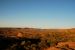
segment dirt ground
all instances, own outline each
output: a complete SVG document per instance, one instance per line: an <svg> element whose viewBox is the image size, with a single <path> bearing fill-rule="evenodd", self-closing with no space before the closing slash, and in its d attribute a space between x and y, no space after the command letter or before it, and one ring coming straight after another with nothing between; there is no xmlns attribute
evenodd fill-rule
<svg viewBox="0 0 75 50"><path fill-rule="evenodd" d="M47 50L61 50L63 48L69 50L73 50L71 49L75 50L75 42L59 42L57 46L53 47L47 48ZM67 45L69 46L66 46Z"/></svg>

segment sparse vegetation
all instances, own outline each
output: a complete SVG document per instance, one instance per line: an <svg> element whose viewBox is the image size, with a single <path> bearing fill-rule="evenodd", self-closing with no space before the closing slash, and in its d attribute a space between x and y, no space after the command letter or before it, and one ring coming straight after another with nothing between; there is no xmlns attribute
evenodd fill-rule
<svg viewBox="0 0 75 50"><path fill-rule="evenodd" d="M75 42L75 29L55 29L57 30L49 29L41 29L27 28L19 28L21 29L15 28L0 28L0 50L45 50L50 47L54 47L62 50L67 50L65 49L70 50L68 49L73 50L75 50L75 48L73 47L68 46L68 44L66 45L61 46L57 47L60 42Z"/></svg>

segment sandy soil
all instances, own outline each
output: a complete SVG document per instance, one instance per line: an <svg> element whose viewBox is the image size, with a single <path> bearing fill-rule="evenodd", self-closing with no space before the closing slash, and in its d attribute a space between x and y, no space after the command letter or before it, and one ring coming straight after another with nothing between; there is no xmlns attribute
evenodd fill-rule
<svg viewBox="0 0 75 50"><path fill-rule="evenodd" d="M58 45L54 47L47 48L47 50L62 50L60 49L62 46L68 45L70 47L67 49L71 48L75 49L75 42L62 42L58 43ZM60 48L56 48L57 47L58 47Z"/></svg>

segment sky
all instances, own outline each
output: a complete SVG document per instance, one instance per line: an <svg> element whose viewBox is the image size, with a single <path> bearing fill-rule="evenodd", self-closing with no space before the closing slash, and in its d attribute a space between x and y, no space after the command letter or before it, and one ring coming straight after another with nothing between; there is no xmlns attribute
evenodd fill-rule
<svg viewBox="0 0 75 50"><path fill-rule="evenodd" d="M39 28L75 28L75 0L0 0L0 27L24 27Z"/></svg>

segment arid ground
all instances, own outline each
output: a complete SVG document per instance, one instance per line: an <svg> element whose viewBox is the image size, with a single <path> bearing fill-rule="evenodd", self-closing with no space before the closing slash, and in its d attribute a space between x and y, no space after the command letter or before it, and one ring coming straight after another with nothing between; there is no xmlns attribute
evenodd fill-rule
<svg viewBox="0 0 75 50"><path fill-rule="evenodd" d="M75 28L69 29L45 29L31 28L0 28L0 50L75 50Z"/></svg>

